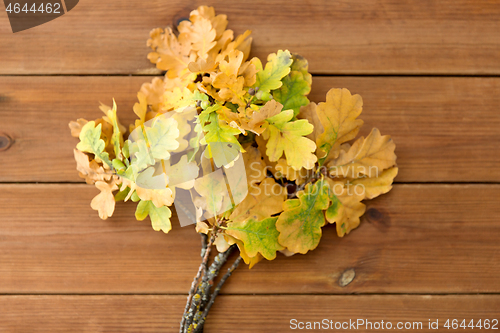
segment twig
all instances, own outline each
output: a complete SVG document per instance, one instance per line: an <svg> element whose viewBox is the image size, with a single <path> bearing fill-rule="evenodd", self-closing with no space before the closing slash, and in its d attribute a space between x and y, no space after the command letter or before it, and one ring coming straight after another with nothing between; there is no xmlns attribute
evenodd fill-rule
<svg viewBox="0 0 500 333"><path fill-rule="evenodd" d="M193 298L191 305L188 311L188 314L185 325L187 332L191 332L195 329L197 321L201 318L204 307L209 300L211 286L213 285L213 281L218 275L220 270L234 249L236 245L232 245L224 252L217 255L207 271L203 276L196 293Z"/></svg>
<svg viewBox="0 0 500 333"><path fill-rule="evenodd" d="M207 275L202 279L202 283L204 283L204 287L202 295L202 304L201 308L203 308L209 300L209 294L210 289L213 285L213 281L218 275L222 267L227 261L229 257L236 247L236 245L232 245L224 252L217 255L209 269Z"/></svg>
<svg viewBox="0 0 500 333"><path fill-rule="evenodd" d="M187 300L187 301L180 325L180 333L184 333L186 321L188 318L188 311L191 305L194 294L195 295L198 285L199 280L202 274L202 273L206 273L208 259L210 254L213 241L213 236L206 244L206 238L207 240L206 234L204 239L202 235L202 247L203 259L200 265L197 273L192 283Z"/></svg>
<svg viewBox="0 0 500 333"><path fill-rule="evenodd" d="M208 315L208 313L220 291L220 290L226 281L231 275L233 272L238 266L242 258L243 257L239 256L238 257L230 268L229 268L227 273L222 277L214 291L212 295L208 304L207 304L199 321L197 324L196 328L193 333L198 333L202 332L205 320Z"/></svg>
<svg viewBox="0 0 500 333"><path fill-rule="evenodd" d="M206 255L205 254L207 248L208 242L208 236L206 234L202 233L201 234L201 246L202 244L201 251L201 256L202 258Z"/></svg>

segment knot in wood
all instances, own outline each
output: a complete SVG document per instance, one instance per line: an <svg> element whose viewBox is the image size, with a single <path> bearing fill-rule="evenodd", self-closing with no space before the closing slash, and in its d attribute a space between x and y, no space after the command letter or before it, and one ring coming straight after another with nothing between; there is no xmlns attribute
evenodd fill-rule
<svg viewBox="0 0 500 333"><path fill-rule="evenodd" d="M356 274L354 269L350 268L343 272L340 277L338 282L339 286L344 287L351 283L354 279Z"/></svg>
<svg viewBox="0 0 500 333"><path fill-rule="evenodd" d="M10 148L13 142L13 140L10 136L6 135L8 134L0 133L0 151L4 151Z"/></svg>

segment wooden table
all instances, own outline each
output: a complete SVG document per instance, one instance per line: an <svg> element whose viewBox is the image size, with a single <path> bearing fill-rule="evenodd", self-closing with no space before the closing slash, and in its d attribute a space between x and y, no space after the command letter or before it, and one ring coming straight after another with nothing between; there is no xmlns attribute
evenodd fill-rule
<svg viewBox="0 0 500 333"><path fill-rule="evenodd" d="M395 139L400 170L393 191L369 203L360 227L342 240L336 236L334 227L326 227L319 247L311 253L259 263L253 270L240 267L224 287L209 318L205 332L290 332L292 318L300 322L330 320L341 322L363 319L375 322L423 322L423 331L428 331L428 321L438 319L441 331L447 319L469 320L500 319L500 2L493 0L462 0L250 1L238 4L233 1L117 1L82 0L71 12L47 24L12 35L6 14L0 14L0 159L0 332L176 332L186 296L199 262L199 238L191 228L176 226L170 235L152 231L150 224L134 220L135 204L120 205L114 217L102 222L88 204L98 190L80 182L71 152L77 141L71 137L66 123L80 117L92 119L100 116L99 101L109 104L114 96L125 124L134 119L131 109L141 84L159 74L147 60L146 40L150 29L174 24L200 4L209 4L228 16L231 29L238 33L253 29L253 54L264 60L268 53L287 48L308 58L314 78L311 100L322 101L329 87L345 87L364 96L364 135L374 126Z"/></svg>

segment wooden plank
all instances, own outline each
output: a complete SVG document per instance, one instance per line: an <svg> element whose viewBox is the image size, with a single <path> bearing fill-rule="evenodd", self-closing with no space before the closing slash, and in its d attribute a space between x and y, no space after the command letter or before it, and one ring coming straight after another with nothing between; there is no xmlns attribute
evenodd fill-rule
<svg viewBox="0 0 500 333"><path fill-rule="evenodd" d="M312 101L324 101L326 91L332 87L347 87L354 93L362 94L364 101L364 111L361 118L366 121L361 134L367 134L372 127L378 127L383 134L391 134L396 142L400 172L396 182L500 182L500 137L497 132L500 127L500 114L497 109L500 104L500 78L378 77L314 77L311 96ZM15 142L8 150L0 150L0 182L69 182L79 181L71 152L78 141L69 135L67 123L79 117L93 119L102 115L97 107L99 100L109 105L112 98L116 98L121 119L126 124L132 123L135 116L131 110L136 100L136 94L143 82L150 81L151 77L4 77L0 82L0 132L10 136Z"/></svg>
<svg viewBox="0 0 500 333"><path fill-rule="evenodd" d="M500 8L496 2L490 0L396 1L390 0L324 1L295 2L282 0L273 2L258 0L242 4L227 0L215 0L211 2L217 11L228 15L230 26L237 34L251 28L254 38L254 55L264 59L270 53L285 47L309 59L313 73L332 74L381 74L500 74L500 38L499 30ZM80 2L71 12L47 24L12 35L7 18L0 21L1 74L84 74L111 74L150 73L153 67L146 58L147 52L146 41L151 29L173 24L205 1L190 1L174 0L167 3L161 0L143 1L128 1L126 6L119 0L107 1L90 0Z"/></svg>
<svg viewBox="0 0 500 333"><path fill-rule="evenodd" d="M492 319L499 320L500 295L450 296L389 295L341 296L222 296L218 298L208 318L204 332L258 332L269 333L294 331L310 322L328 323L328 329L335 330L335 324L365 332L380 332L388 329L376 329L377 325L390 326L396 330L398 325L422 332L435 332L429 329L429 322L437 322L440 331L448 331L443 327L447 319L458 319L459 326L464 318L467 326L472 319L475 325L480 319L482 325L487 318L491 326ZM139 332L177 332L185 300L185 296L147 296L143 295L119 296L39 296L0 296L0 329L4 332ZM316 323L316 329L306 330L315 332L328 330ZM356 322L362 319L357 326L350 326L349 321ZM483 331L477 327L473 330Z"/></svg>
<svg viewBox="0 0 500 333"><path fill-rule="evenodd" d="M275 261L258 263L251 271L241 266L223 289L223 293L242 294L255 293L277 294L288 293L297 294L308 293L325 294L350 293L500 293L500 245L498 241L500 208L500 185L396 185L389 194L368 202L368 209L359 228L344 238L337 238L334 225L323 228L323 237L318 248L305 256L297 255L289 258L279 255ZM113 217L105 221L100 220L89 206L90 200L99 191L87 185L65 184L14 185L2 184L0 188L0 293L161 293L178 294L187 292L200 261L199 248L200 240L191 226L180 228L174 217L174 229L167 235L152 230L148 221L139 222L134 219L135 203L121 203ZM339 279L350 269L355 271L355 279L345 287L340 286Z"/></svg>

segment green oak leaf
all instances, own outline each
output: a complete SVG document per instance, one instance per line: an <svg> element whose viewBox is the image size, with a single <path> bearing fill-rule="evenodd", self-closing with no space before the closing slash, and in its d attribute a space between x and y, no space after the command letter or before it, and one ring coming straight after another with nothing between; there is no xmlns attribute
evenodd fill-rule
<svg viewBox="0 0 500 333"><path fill-rule="evenodd" d="M300 112L300 107L309 104L309 101L306 95L309 94L311 88L304 76L301 72L293 71L291 73L282 79L283 84L281 88L273 92L273 96L275 100L283 104L283 109L287 110L291 108L294 112L294 117Z"/></svg>
<svg viewBox="0 0 500 333"><path fill-rule="evenodd" d="M242 133L237 129L230 126L224 121L219 119L217 113L214 112L209 115L207 122L203 125L203 129L206 133L204 137L201 141L202 145L206 143L210 144L210 152L217 167L227 164L228 161L232 161L239 152L243 150L235 135ZM228 143L234 145L233 149L222 143Z"/></svg>
<svg viewBox="0 0 500 333"><path fill-rule="evenodd" d="M276 228L280 234L278 239L279 243L287 248L291 252L304 254L311 250L315 249L319 243L322 234L321 227L325 225L325 218L323 210L328 209L330 201L328 184L322 179L313 184L308 184L304 191L300 191L297 195L298 199L287 200L284 205L284 210L279 217L276 223Z"/></svg>
<svg viewBox="0 0 500 333"><path fill-rule="evenodd" d="M291 66L291 72L286 76L282 80L283 85L272 93L275 100L283 104L283 109L286 110L290 109L294 110L294 118L299 113L300 107L309 104L309 99L305 96L308 95L311 89L312 77L308 72L308 63L306 59L296 54L292 54L293 62Z"/></svg>
<svg viewBox="0 0 500 333"><path fill-rule="evenodd" d="M135 214L137 220L141 221L145 219L149 215L153 228L156 232L161 230L167 234L171 229L171 224L170 220L171 214L171 210L167 206L163 206L159 208L154 205L152 201L145 201L141 200L138 205Z"/></svg>
<svg viewBox="0 0 500 333"><path fill-rule="evenodd" d="M81 131L79 136L80 140L76 147L80 151L94 154L97 161L101 161L105 163L110 167L112 167L112 162L110 161L109 154L104 151L105 147L105 142L100 138L101 134L101 124L95 126L95 121L90 121L84 125Z"/></svg>
<svg viewBox="0 0 500 333"><path fill-rule="evenodd" d="M121 190L115 194L115 202L122 201L126 198L130 191L130 187L127 186L124 190Z"/></svg>
<svg viewBox="0 0 500 333"><path fill-rule="evenodd" d="M276 258L276 252L285 249L278 241L279 234L276 228L277 217L270 217L261 221L257 221L253 219L249 219L244 221L229 223L226 230L227 234L236 238L243 242L245 251L249 257L253 257L260 253L268 260L272 260Z"/></svg>
<svg viewBox="0 0 500 333"><path fill-rule="evenodd" d="M108 117L112 123L113 127L113 133L111 139L113 145L116 159L122 160L121 147L123 144L123 137L120 131L118 122L117 113L117 106L115 101L113 98L113 109L108 111Z"/></svg>
<svg viewBox="0 0 500 333"><path fill-rule="evenodd" d="M290 52L287 50L284 51L280 50L276 53L273 53L268 56L267 62L264 69L262 69L262 64L257 59L257 63L256 67L258 71L257 73L256 82L253 87L259 87L258 93L261 94L269 93L272 89L273 90L280 88L282 84L281 80L290 72L290 67L293 61Z"/></svg>
<svg viewBox="0 0 500 333"><path fill-rule="evenodd" d="M173 118L166 118L160 117L153 121L152 126L146 129L147 138L151 155L156 160L165 160L170 158L170 151L173 151L179 147L179 143L176 139L178 138L180 133L177 121Z"/></svg>

